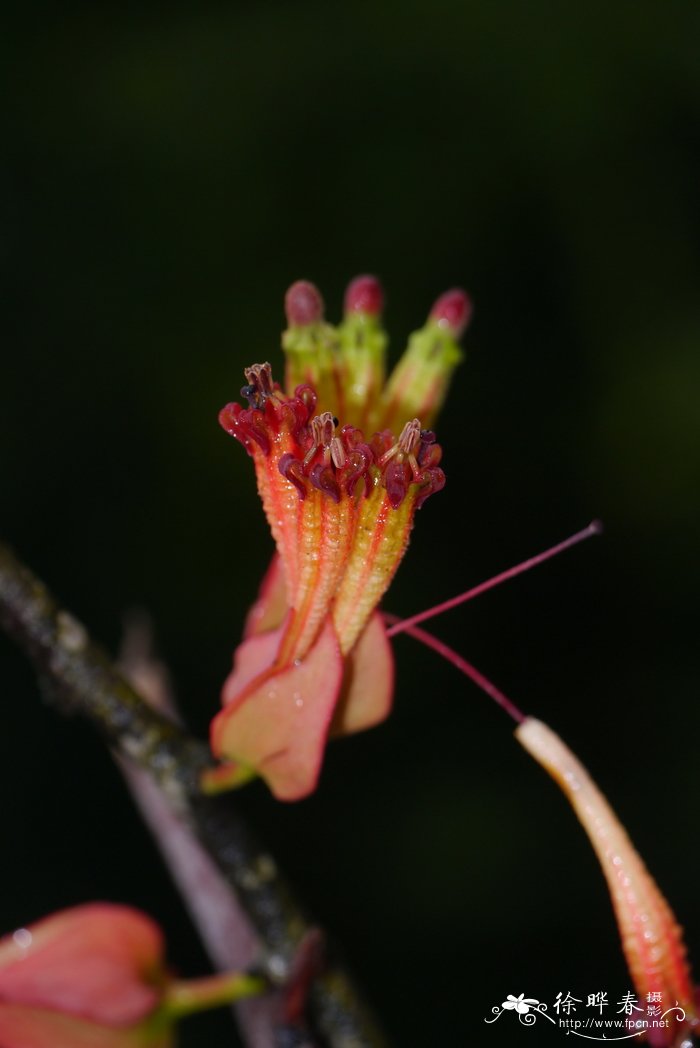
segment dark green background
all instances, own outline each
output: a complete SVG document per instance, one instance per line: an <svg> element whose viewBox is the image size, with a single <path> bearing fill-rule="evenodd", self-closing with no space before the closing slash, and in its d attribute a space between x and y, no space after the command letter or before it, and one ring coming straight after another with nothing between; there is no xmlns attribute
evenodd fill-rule
<svg viewBox="0 0 700 1048"><path fill-rule="evenodd" d="M691 0L572 4L499 2L291 3L18 7L0 42L0 78L8 112L2 177L3 359L0 382L1 532L103 641L116 650L125 608L149 608L190 724L204 734L271 545L245 454L216 424L217 410L238 393L243 365L268 358L278 365L283 289L298 276L317 280L337 317L345 281L359 271L377 272L385 281L394 355L444 287L463 283L476 300L468 354L439 427L449 486L420 513L412 546L385 606L405 614L451 595L601 516L606 536L436 622L435 630L568 740L598 777L686 926L692 953L700 958L700 906L697 887L697 649L700 314L699 302L700 12ZM486 1029L482 1018L509 992L543 998L605 990L614 1001L629 987L603 881L583 834L555 788L512 740L508 719L447 666L403 637L397 641L397 714L381 729L330 747L319 795L297 806L279 806L257 785L240 802L319 919L337 936L397 1044L419 1047L559 1043L563 1036L515 1028L512 1014ZM0 926L5 929L86 898L121 899L148 909L166 925L174 965L196 975L205 963L162 867L103 748L86 724L65 721L42 705L29 667L1 640L3 848ZM186 1044L202 1045L206 1026L192 1022ZM214 1020L210 1044L228 1042Z"/></svg>

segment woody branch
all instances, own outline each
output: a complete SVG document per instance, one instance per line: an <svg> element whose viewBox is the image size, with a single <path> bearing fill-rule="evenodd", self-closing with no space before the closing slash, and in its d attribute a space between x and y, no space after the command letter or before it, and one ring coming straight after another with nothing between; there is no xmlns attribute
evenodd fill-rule
<svg viewBox="0 0 700 1048"><path fill-rule="evenodd" d="M149 772L171 805L191 828L231 886L265 948L267 967L283 981L291 966L298 946L312 929L269 854L262 849L241 818L230 796L212 798L201 795L198 784L202 770L212 762L208 748L161 714L155 711L118 672L105 651L91 640L85 628L57 603L43 583L5 546L0 544L0 626L17 642L30 659L48 696L62 713L80 712L92 721L115 750ZM386 1043L347 972L329 951L326 964L311 986L310 1001L313 1023L329 1048L379 1048Z"/></svg>

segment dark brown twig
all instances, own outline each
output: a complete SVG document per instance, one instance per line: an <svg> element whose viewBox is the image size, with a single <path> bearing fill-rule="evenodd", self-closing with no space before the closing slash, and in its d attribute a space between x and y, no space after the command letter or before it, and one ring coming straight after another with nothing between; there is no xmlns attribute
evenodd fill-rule
<svg viewBox="0 0 700 1048"><path fill-rule="evenodd" d="M270 974L282 984L287 976L297 947L311 927L282 878L272 857L259 846L239 816L233 797L208 798L201 795L198 788L200 772L211 760L208 748L150 707L118 672L105 652L91 640L83 626L58 605L45 586L4 546L0 545L0 625L23 649L63 709L80 711L95 723L113 748L150 772L170 802L191 827L238 896L265 947ZM322 974L314 982L310 996L313 1024L329 1048L380 1048L386 1043L344 968L330 956Z"/></svg>

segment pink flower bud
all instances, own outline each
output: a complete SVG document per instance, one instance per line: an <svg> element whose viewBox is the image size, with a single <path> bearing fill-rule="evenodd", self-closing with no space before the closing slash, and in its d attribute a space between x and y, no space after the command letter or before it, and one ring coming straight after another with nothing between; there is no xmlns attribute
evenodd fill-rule
<svg viewBox="0 0 700 1048"><path fill-rule="evenodd" d="M285 296L285 310L288 323L290 327L304 327L318 322L323 318L324 310L324 303L320 293L314 284L308 281L300 280L291 285Z"/></svg>
<svg viewBox="0 0 700 1048"><path fill-rule="evenodd" d="M459 339L468 325L472 314L472 303L465 291L459 288L455 288L446 292L436 300L429 317L450 332L455 339Z"/></svg>
<svg viewBox="0 0 700 1048"><path fill-rule="evenodd" d="M164 967L163 940L159 927L145 915L126 906L97 903L62 911L0 940L0 1043L5 1048L109 1048L130 1048L134 1036L159 1007L167 980ZM144 1038L143 1044L170 1045L170 1035L162 1029L155 1042Z"/></svg>
<svg viewBox="0 0 700 1048"><path fill-rule="evenodd" d="M345 295L344 308L346 313L359 313L376 316L382 313L384 305L384 298L382 286L377 278L371 275L362 275L357 277L348 285Z"/></svg>

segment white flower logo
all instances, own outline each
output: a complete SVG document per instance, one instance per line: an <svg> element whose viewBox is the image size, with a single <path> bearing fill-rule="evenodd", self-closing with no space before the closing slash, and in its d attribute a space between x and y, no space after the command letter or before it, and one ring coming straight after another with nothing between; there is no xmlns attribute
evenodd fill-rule
<svg viewBox="0 0 700 1048"><path fill-rule="evenodd" d="M523 993L516 998L512 995L507 995L507 1000L502 1003L502 1008L506 1010L514 1010L519 1014L526 1014L530 1011L530 1007L539 1005L539 1001L531 998L525 998Z"/></svg>

